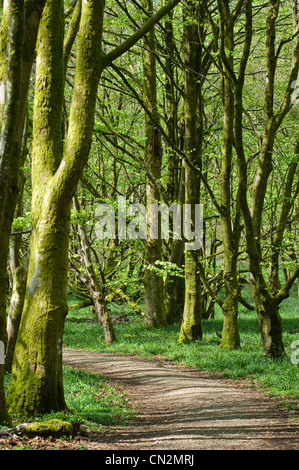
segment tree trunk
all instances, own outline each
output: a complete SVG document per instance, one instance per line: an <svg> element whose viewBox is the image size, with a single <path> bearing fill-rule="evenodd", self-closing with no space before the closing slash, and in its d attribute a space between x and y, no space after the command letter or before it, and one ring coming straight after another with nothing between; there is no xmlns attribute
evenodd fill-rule
<svg viewBox="0 0 299 470"><path fill-rule="evenodd" d="M55 410L60 410L66 407L64 399L62 380L62 341L65 318L67 314L66 291L67 287L69 223L67 206L64 211L50 208L56 203L49 196L49 203L36 219L30 247L31 253L29 265L27 290L20 328L15 351L15 358L12 371L14 379L10 389L10 408L15 412L21 412L28 416ZM37 209L33 205L33 211Z"/></svg>
<svg viewBox="0 0 299 470"><path fill-rule="evenodd" d="M276 298L270 295L267 289L263 289L255 280L253 283L253 293L262 341L264 356L271 358L280 358L284 356L284 346L282 336L282 323L279 311L279 303Z"/></svg>
<svg viewBox="0 0 299 470"><path fill-rule="evenodd" d="M21 319L25 298L27 274L27 260L23 264L20 259L20 246L22 239L22 234L17 232L12 235L10 245L10 268L12 279L12 293L7 322L7 336L8 334L7 351L5 361L5 367L6 371L11 372L13 357ZM21 217L23 213L22 208L23 191L25 179L23 174L20 183L20 190L19 199L15 215L17 217Z"/></svg>
<svg viewBox="0 0 299 470"><path fill-rule="evenodd" d="M24 2L11 1L11 13L8 9L4 11L1 27L1 58L0 81L5 83L6 90L6 99L4 106L0 105L0 110L2 129L1 133L0 180L0 237L1 241L0 254L0 339L4 338L5 343L7 339L6 324L7 267L7 261L9 250L9 243L11 227L18 198L19 170L22 164L21 155L22 142L27 105L27 100L31 70L35 52L36 38L41 14L45 1L35 0L27 0L24 13ZM4 367L0 365L0 424L7 416L3 387L3 379ZM8 30L8 17L11 22L11 26ZM11 93L7 92L9 88Z"/></svg>
<svg viewBox="0 0 299 470"><path fill-rule="evenodd" d="M91 258L90 249L85 230L82 225L78 225L78 229L80 240L82 260L86 270L88 278L88 287L93 303L99 324L103 326L106 344L108 345L117 340L116 337L106 304L104 295L101 291L100 284L96 273L94 269L93 262ZM78 199L75 194L74 201L74 207L79 213L80 209L80 205Z"/></svg>
<svg viewBox="0 0 299 470"><path fill-rule="evenodd" d="M144 277L145 299L145 324L151 328L156 328L165 325L165 316L163 296L163 278L152 269L155 265L157 261L161 260L161 254L162 246L160 230L157 239L151 238L150 234L145 241L145 272ZM162 148L160 132L150 118L146 113L145 120L146 146L145 161L148 169L154 181L147 176L146 183L146 201L148 222L150 222L150 209L152 204L156 204L161 200L160 192L155 182L161 178ZM152 115L158 120L157 109L156 78L155 37L154 28L144 38L143 60L144 76L144 80L143 97L145 105L150 111ZM153 8L153 4L152 0L143 0L144 7L148 12L152 12Z"/></svg>
<svg viewBox="0 0 299 470"><path fill-rule="evenodd" d="M232 186L233 164L232 160L234 141L235 104L234 91L229 76L229 71L233 70L234 64L234 24L235 20L229 9L223 6L219 8L221 29L221 49L222 53L221 57L226 73L222 75L222 95L224 119L223 130L221 172L219 180L220 185L221 205L221 217L222 233L224 256L224 266L225 300L222 307L224 317L221 346L222 348L233 349L240 347L240 338L238 328L238 309L239 293L237 269L237 261L239 248L240 226L240 217L238 201L235 206L235 217L233 222L232 205L233 201L232 194Z"/></svg>
<svg viewBox="0 0 299 470"><path fill-rule="evenodd" d="M14 358L12 376L8 393L8 401L12 412L29 416L66 408L62 378L62 341L65 318L67 313L66 291L68 276L68 257L71 201L88 157L93 128L95 104L101 67L101 47L104 1L83 2L78 42L77 63L75 75L75 84L70 114L69 129L63 154L61 133L62 127L61 123L64 79L63 60L63 1L48 0L44 10L39 32L35 90L32 171L32 209L33 225L26 297Z"/></svg>
<svg viewBox="0 0 299 470"><path fill-rule="evenodd" d="M265 197L268 186L269 177L273 169L273 148L277 132L290 108L292 88L288 86L278 114L274 114L274 98L277 61L276 40L276 24L279 14L280 0L273 0L269 6L266 28L266 64L267 76L264 100L264 130L258 167L251 194L251 210L247 201L248 181L246 160L242 143L242 131L240 127L241 103L237 103L238 115L236 119L236 128L239 127L236 137L240 184L240 203L243 215L246 234L246 242L251 274L253 278L253 289L256 309L259 321L265 355L271 357L283 357L284 351L282 333L282 325L279 313L279 305L282 300L287 297L291 285L295 282L298 270L296 270L284 287L276 293L277 288L273 286L271 294L271 283L278 274L273 272L268 287L263 273L262 262L262 227ZM290 71L289 82L291 83L297 79L299 67L299 42L298 37L294 42L292 67ZM297 20L294 29L294 33L297 29ZM273 259L274 265L277 263L277 259Z"/></svg>
<svg viewBox="0 0 299 470"><path fill-rule="evenodd" d="M1 85L5 87L4 97L4 101L0 105L1 111L0 160L0 238L1 242L0 253L0 340L6 346L7 342L6 317L7 273L7 263L11 228L18 192L18 172L20 164L20 156L18 144L22 141L23 131L19 117L22 113L21 100L24 29L24 2L15 0L6 5L3 15L1 27L0 73ZM5 403L4 384L4 364L0 364L0 424L9 419Z"/></svg>
<svg viewBox="0 0 299 470"><path fill-rule="evenodd" d="M194 165L201 168L201 158L203 133L202 110L202 100L200 79L201 75L196 73L200 71L202 56L202 52L199 41L198 32L198 25L194 23L194 16L197 17L197 11L192 2L188 2L184 25L184 61L185 65L184 80L185 85L184 104L185 131L184 140L184 150L189 161ZM188 245L186 245L185 254L185 296L183 318L179 338L180 343L202 339L202 289L198 266L200 250L196 250L188 249ZM200 180L198 175L193 168L186 164L185 167L185 205L191 205L191 221L193 228L196 226L195 215L195 205L200 204Z"/></svg>
<svg viewBox="0 0 299 470"><path fill-rule="evenodd" d="M27 288L19 333L15 350L15 358L12 371L14 385L10 387L9 401L11 409L18 413L23 412L28 416L54 409L65 409L62 382L62 369L61 360L63 327L67 309L64 297L66 293L68 258L67 260L69 220L67 204L59 211L56 206L58 192L49 190L49 182L59 163L62 153L61 124L63 89L63 3L47 0L39 27L33 124L32 163L32 207L33 229L31 238Z"/></svg>
<svg viewBox="0 0 299 470"><path fill-rule="evenodd" d="M178 275L167 274L164 284L165 306L165 316L167 325L182 321L182 318L184 306L184 279ZM176 264L179 268L182 266L184 257L184 242L182 238L171 240L171 251L169 261L174 264ZM179 186L178 202L182 212L185 198L185 174L184 165L181 165L181 174Z"/></svg>
<svg viewBox="0 0 299 470"><path fill-rule="evenodd" d="M174 60L175 54L175 43L173 17L173 10L165 20L165 30L164 34L165 46L167 53L165 59L165 102L166 124L169 139L177 146L179 146L178 129L178 110L175 85L175 64ZM184 279L175 275L167 274L164 284L165 310L166 324L171 324L182 321L184 301ZM185 196L184 171L183 166L175 152L169 144L167 147L167 162L168 166L167 173L167 197L169 204L174 203L179 203L182 210ZM183 239L174 239L170 234L170 252L169 261L181 267L183 258L184 244ZM169 230L173 233L173 225Z"/></svg>

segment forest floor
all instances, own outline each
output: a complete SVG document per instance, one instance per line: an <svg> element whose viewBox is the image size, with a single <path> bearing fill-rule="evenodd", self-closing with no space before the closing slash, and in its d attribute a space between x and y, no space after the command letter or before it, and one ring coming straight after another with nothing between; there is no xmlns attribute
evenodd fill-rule
<svg viewBox="0 0 299 470"><path fill-rule="evenodd" d="M150 360L142 359L135 356L119 356L108 354L66 350L64 354L64 363L70 366L87 369L110 378L119 386L129 390L132 401L139 404L139 413L131 424L111 429L100 437L99 441L89 442L85 444L88 449L119 450L271 450L299 450L299 418L293 418L283 411L276 401L251 385L246 380L234 381L201 372L195 369L183 367L162 359Z"/></svg>
<svg viewBox="0 0 299 470"><path fill-rule="evenodd" d="M39 438L31 442L34 448L65 450L79 449L111 451L118 450L170 450L174 451L193 450L299 450L299 418L284 411L278 401L262 392L248 380L233 381L214 374L208 374L189 367L179 366L172 362L157 358L153 360L142 359L131 355L118 356L113 354L93 353L85 351L64 350L64 364L107 376L117 387L127 390L132 404L138 406L138 415L125 426L109 427L103 432L79 436L73 441L46 442Z"/></svg>

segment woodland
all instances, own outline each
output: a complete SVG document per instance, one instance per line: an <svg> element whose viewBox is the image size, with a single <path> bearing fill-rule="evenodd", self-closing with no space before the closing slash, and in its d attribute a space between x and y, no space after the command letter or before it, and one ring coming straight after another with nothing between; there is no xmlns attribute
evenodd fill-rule
<svg viewBox="0 0 299 470"><path fill-rule="evenodd" d="M298 339L299 304L299 127L298 122L299 88L299 16L297 0L130 0L2 0L1 5L0 53L0 339L5 348L5 360L0 366L0 425L8 424L13 416L21 415L26 419L67 408L64 390L63 353L66 323L70 324L74 309L88 311L102 336L103 350L119 343L113 312L126 320L130 337L130 313L152 337L159 331L176 328L176 349L192 344L202 356L201 345L214 318L219 319L220 330L213 333L219 350L226 354L244 349L240 325L240 310L255 320L259 337L259 355L262 361L290 361L284 338L285 332L282 309L288 299L292 299L294 340ZM191 207L191 222L195 225L195 206L201 204L203 220L202 242L199 249L192 250L184 237L174 237L174 214L170 213L169 236L138 238L138 220L136 216L136 236L121 237L117 223L112 237L98 237L98 207L114 207L117 222L119 216L119 198L147 213L152 205ZM127 210L127 222L135 215ZM79 321L72 325L80 331Z"/></svg>

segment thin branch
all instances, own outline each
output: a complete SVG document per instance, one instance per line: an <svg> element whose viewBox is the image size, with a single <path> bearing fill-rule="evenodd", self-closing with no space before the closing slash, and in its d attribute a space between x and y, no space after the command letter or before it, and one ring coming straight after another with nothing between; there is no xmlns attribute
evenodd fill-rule
<svg viewBox="0 0 299 470"><path fill-rule="evenodd" d="M282 289L276 294L275 299L277 300L278 304L282 302L281 301L287 298L289 294L289 292L292 286L296 280L299 275L299 266L297 266L292 276L290 276L288 280Z"/></svg>
<svg viewBox="0 0 299 470"><path fill-rule="evenodd" d="M182 0L170 0L167 4L158 10L150 19L145 22L143 26L138 29L134 34L127 39L121 44L107 54L103 56L103 60L102 67L103 69L111 65L115 60L126 52L132 47L146 34L165 16Z"/></svg>

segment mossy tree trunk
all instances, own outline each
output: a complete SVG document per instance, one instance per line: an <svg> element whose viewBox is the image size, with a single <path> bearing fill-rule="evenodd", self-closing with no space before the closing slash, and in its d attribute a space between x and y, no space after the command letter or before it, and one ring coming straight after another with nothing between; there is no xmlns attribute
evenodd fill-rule
<svg viewBox="0 0 299 470"><path fill-rule="evenodd" d="M62 52L64 24L63 6L61 1L55 3L47 0L40 24L37 43L36 73L33 124L32 161L32 208L33 228L30 245L30 256L28 272L28 281L23 313L15 351L15 359L12 370L12 384L10 388L9 401L12 410L16 412L23 410L25 414L30 415L50 409L60 409L64 407L64 400L61 388L61 377L62 371L58 369L59 341L63 330L63 320L66 314L66 305L62 298L60 285L66 287L66 273L67 260L65 254L68 238L68 226L67 205L62 216L56 205L57 194L49 191L51 180L62 158L61 116L63 93L63 73Z"/></svg>
<svg viewBox="0 0 299 470"><path fill-rule="evenodd" d="M23 132L19 118L21 106L21 99L23 51L24 27L24 2L15 0L4 4L4 9L1 28L1 43L0 72L2 95L1 111L0 158L0 238L1 242L0 253L0 340L6 346L7 341L6 320L7 270L7 264L11 226L18 193L18 175L20 163L20 156L18 145L22 139ZM5 401L4 386L4 364L0 364L0 423L7 421L8 417Z"/></svg>
<svg viewBox="0 0 299 470"><path fill-rule="evenodd" d="M179 148L178 108L175 84L175 63L176 49L174 29L173 12L172 10L167 18L166 16L164 27L164 39L167 52L165 59L165 104L166 124L169 140ZM184 202L185 195L184 168L174 149L170 145L166 145L167 159L167 199L169 204L176 203L182 207ZM184 278L169 273L166 277L164 284L165 308L166 324L172 324L182 320L184 300ZM173 226L170 219L170 248L169 261L180 268L182 264L183 260L184 243L182 239L175 239L172 234L173 232Z"/></svg>
<svg viewBox="0 0 299 470"><path fill-rule="evenodd" d="M6 309L7 265L11 227L18 199L19 185L19 170L22 165L23 157L21 153L25 119L27 108L27 100L31 71L34 58L37 33L41 15L45 0L27 0L23 2L4 2L4 10L1 24L0 55L0 82L5 85L5 103L0 105L1 135L1 146L0 205L0 237L1 241L0 254L0 302L1 306L0 319L1 328L0 339L4 334L4 342L6 338ZM1 407L6 402L0 399Z"/></svg>
<svg viewBox="0 0 299 470"><path fill-rule="evenodd" d="M21 261L20 252L20 248L22 240L22 229L21 229L12 234L10 244L10 254L9 258L10 262L10 269L12 281L12 292L10 302L9 311L7 319L7 333L8 337L5 361L5 367L6 371L11 372L14 351L19 329L20 322L23 309L26 289L27 271L27 256L23 262ZM24 175L22 175L20 179L19 189L20 189L19 199L15 213L15 218L23 216L23 192L25 181Z"/></svg>
<svg viewBox="0 0 299 470"><path fill-rule="evenodd" d="M77 63L73 98L71 108L68 134L63 152L61 129L62 106L64 83L63 50L64 17L63 1L47 0L39 30L35 89L32 169L32 206L33 228L25 303L16 348L8 397L8 401L11 411L29 416L65 408L62 374L62 339L65 317L67 313L66 292L68 273L68 256L70 221L70 212L72 197L85 164L87 160L93 128L95 103L100 72L101 46L104 2L84 2L79 30Z"/></svg>
<svg viewBox="0 0 299 470"><path fill-rule="evenodd" d="M145 292L145 324L149 327L155 328L165 325L165 313L163 297L163 278L156 273L152 268L155 267L156 262L161 260L161 256L162 244L160 230L157 239L152 238L148 229L148 234L145 243L145 250L144 254L145 262L144 284ZM146 202L148 222L150 222L151 213L150 209L152 204L159 204L161 196L157 183L161 176L162 154L162 147L160 131L146 112L145 119L146 147L145 152L145 160L147 168L151 176L146 178ZM143 97L145 105L153 117L158 121L157 106L156 75L155 40L155 33L154 28L144 37L143 60L144 80L143 93ZM143 0L143 6L147 12L153 12L153 4L152 0Z"/></svg>
<svg viewBox="0 0 299 470"><path fill-rule="evenodd" d="M189 162L200 170L201 168L201 158L203 138L202 99L201 91L202 83L201 77L202 55L202 50L198 33L198 24L194 23L194 18L198 19L198 9L194 6L193 2L188 2L185 8L184 29L183 43L184 47L184 150ZM185 249L185 294L183 318L179 336L179 343L183 343L202 339L202 288L198 265L201 250ZM190 165L185 165L185 199L184 203L191 206L191 222L193 229L197 224L195 220L195 205L200 204L200 179L198 174Z"/></svg>
<svg viewBox="0 0 299 470"><path fill-rule="evenodd" d="M273 168L273 149L277 132L291 106L291 98L292 90L291 83L297 79L299 66L299 42L298 35L294 34L292 65L289 77L289 83L280 107L276 113L274 109L275 84L278 55L276 48L276 25L279 14L280 4L279 0L270 1L266 25L266 64L267 78L264 99L264 129L261 141L261 148L257 171L251 194L251 208L247 198L248 184L247 165L242 140L242 130L240 126L241 106L241 101L236 102L236 146L238 159L239 175L240 203L244 220L246 236L246 247L249 259L250 270L253 278L253 291L256 310L258 317L265 356L272 358L281 358L284 354L284 347L282 333L282 324L279 312L279 306L282 300L287 297L290 289L298 276L299 268L296 269L282 288L278 292L276 287L272 290L271 284L273 279L267 284L263 271L262 254L262 227L264 204L269 178ZM286 187L290 182L290 173L286 181L285 191L290 189ZM294 20L295 29L297 29L298 21L297 16ZM278 229L277 235L281 236Z"/></svg>
<svg viewBox="0 0 299 470"><path fill-rule="evenodd" d="M235 349L240 347L240 339L238 327L238 312L239 292L237 266L237 261L239 248L240 228L240 208L237 200L235 203L235 216L233 221L233 214L232 209L234 201L232 184L233 166L234 128L235 117L234 98L234 90L231 83L229 71L234 69L234 27L237 16L231 13L228 5L219 2L221 52L220 56L224 72L221 77L222 83L222 96L224 121L223 126L221 166L221 171L219 179L221 202L221 221L224 257L223 273L225 288L225 298L222 307L224 317L223 324L221 347L228 349Z"/></svg>
<svg viewBox="0 0 299 470"><path fill-rule="evenodd" d="M104 8L105 0L87 0L83 1L77 45L77 61L67 137L64 146L62 138L62 106L64 83L63 33L64 27L63 0L47 0L39 30L37 53L33 126L32 170L32 209L33 229L31 243L27 286L24 308L16 346L8 395L8 403L12 413L30 416L54 410L65 408L65 403L62 378L62 339L65 317L67 313L66 290L68 271L68 257L71 203L88 158L93 131L95 107L99 80L102 70L131 47L177 4L179 0L171 0L129 38L104 57L102 53L102 39Z"/></svg>
<svg viewBox="0 0 299 470"><path fill-rule="evenodd" d="M184 307L184 303L185 281L183 276L179 276L175 274L168 273L165 279L164 286L164 290L165 316L167 325L182 321ZM173 238L171 241L171 250L169 258L169 261L174 264L179 268L182 266L184 258L184 242L182 238ZM180 206L182 212L185 198L185 170L184 165L182 165L180 178L178 200L177 202Z"/></svg>

